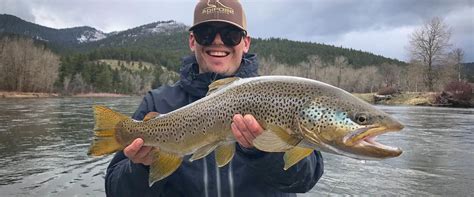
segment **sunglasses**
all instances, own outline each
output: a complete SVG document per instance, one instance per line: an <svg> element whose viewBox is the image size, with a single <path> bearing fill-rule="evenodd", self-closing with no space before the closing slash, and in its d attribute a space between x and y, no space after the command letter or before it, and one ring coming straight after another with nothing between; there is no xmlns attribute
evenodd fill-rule
<svg viewBox="0 0 474 197"><path fill-rule="evenodd" d="M236 27L231 26L221 27L217 27L208 25L204 25L202 26L196 27L193 31L193 33L198 44L205 46L210 46L213 42L218 32L220 36L223 43L227 46L235 46L241 43L242 38L246 36L247 32Z"/></svg>

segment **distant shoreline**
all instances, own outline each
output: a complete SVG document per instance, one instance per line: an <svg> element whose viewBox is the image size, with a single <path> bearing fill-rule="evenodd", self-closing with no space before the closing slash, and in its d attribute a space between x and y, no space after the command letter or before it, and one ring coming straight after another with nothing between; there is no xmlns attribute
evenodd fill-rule
<svg viewBox="0 0 474 197"><path fill-rule="evenodd" d="M388 99L380 100L375 102L374 98L375 93L353 93L353 95L367 102L372 104L393 105L425 106L448 107L451 106L436 105L432 103L433 97L436 93L430 92L404 92L404 93L393 95ZM23 98L69 98L73 97L80 98L112 98L129 97L134 95L119 94L111 93L87 93L72 95L63 95L56 93L47 93L25 92L12 92L0 91L0 99ZM473 99L470 107L474 107L474 103Z"/></svg>
<svg viewBox="0 0 474 197"><path fill-rule="evenodd" d="M439 93L435 92L402 92L402 93L385 96L376 95L375 93L353 93L353 95L369 103L373 104L390 105L394 105L421 106L445 107L459 107L459 106L444 105L434 104L434 97ZM474 98L472 98L469 106L460 107L461 108L474 108ZM376 96L378 98L376 101Z"/></svg>
<svg viewBox="0 0 474 197"><path fill-rule="evenodd" d="M3 98L7 98L5 99L12 98L52 98L73 97L77 97L81 98L94 97L100 98L101 97L128 97L132 95L119 94L111 93L87 93L71 95L63 95L56 93L49 93L29 92L12 92L0 91L0 99Z"/></svg>

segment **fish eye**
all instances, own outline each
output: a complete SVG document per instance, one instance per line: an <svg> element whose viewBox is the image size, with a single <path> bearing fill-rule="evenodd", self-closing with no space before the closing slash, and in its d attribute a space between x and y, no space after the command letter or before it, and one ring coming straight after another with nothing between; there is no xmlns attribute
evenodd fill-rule
<svg viewBox="0 0 474 197"><path fill-rule="evenodd" d="M363 113L357 113L355 116L355 121L359 124L363 125L368 124L369 119L368 118L367 114Z"/></svg>

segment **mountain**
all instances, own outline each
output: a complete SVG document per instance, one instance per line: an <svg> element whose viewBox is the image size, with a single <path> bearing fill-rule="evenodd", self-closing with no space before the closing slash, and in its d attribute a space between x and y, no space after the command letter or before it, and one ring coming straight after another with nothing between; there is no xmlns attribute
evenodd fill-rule
<svg viewBox="0 0 474 197"><path fill-rule="evenodd" d="M187 42L188 28L186 25L172 20L167 21L159 21L123 31L116 32L109 34L109 36L103 39L93 42L86 43L80 47L84 49L109 48L135 48L148 49L152 50L155 49L180 50L187 49L187 45L183 46L182 42Z"/></svg>
<svg viewBox="0 0 474 197"><path fill-rule="evenodd" d="M146 61L157 63L167 66L174 65L179 65L179 58L190 53L188 46L188 38L189 34L187 26L172 20L155 22L126 30L117 32L107 33L102 32L94 28L85 26L63 29L56 29L42 26L25 21L17 17L5 14L0 14L0 33L8 33L21 35L44 41L56 52L63 55L74 53L95 53L94 57L101 58L112 59L116 58L125 60ZM293 41L285 39L275 38L266 39L252 38L252 43L251 52L259 54L262 57L268 57L272 54L278 62L294 65L306 60L309 55L318 55L323 61L328 62L332 61L339 56L343 56L348 59L348 63L356 67L371 65L379 65L386 63L404 65L405 63L395 59L388 58L363 51L310 42L305 42Z"/></svg>
<svg viewBox="0 0 474 197"><path fill-rule="evenodd" d="M46 27L29 22L23 20L15 16L6 14L0 14L0 33L17 34L26 36L49 43L68 46L97 41L106 38L108 35L94 28L85 26L79 27L70 28L62 29L57 29Z"/></svg>

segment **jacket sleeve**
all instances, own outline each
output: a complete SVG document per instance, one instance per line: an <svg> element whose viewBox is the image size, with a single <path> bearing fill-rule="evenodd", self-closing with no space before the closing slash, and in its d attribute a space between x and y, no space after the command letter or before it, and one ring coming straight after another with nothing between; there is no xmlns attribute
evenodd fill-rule
<svg viewBox="0 0 474 197"><path fill-rule="evenodd" d="M153 187L149 187L148 181L149 167L141 164L135 164L128 159L122 151L116 153L109 165L106 172L105 180L106 196L155 196L161 192L167 179L154 183ZM145 96L137 111L134 114L132 118L138 120L142 120L147 113L151 111L156 111L153 102L152 94L150 93Z"/></svg>
<svg viewBox="0 0 474 197"><path fill-rule="evenodd" d="M284 165L283 157L283 153L268 153L260 151L256 149L247 149L237 144L237 154L241 154L241 156L247 160L248 165L256 171L254 172L260 174L265 183L274 188L282 192L293 193L303 193L311 190L318 181L322 175L324 170L323 165L323 159L320 152L315 151L310 155L293 166L286 170L283 169Z"/></svg>

